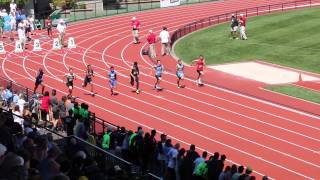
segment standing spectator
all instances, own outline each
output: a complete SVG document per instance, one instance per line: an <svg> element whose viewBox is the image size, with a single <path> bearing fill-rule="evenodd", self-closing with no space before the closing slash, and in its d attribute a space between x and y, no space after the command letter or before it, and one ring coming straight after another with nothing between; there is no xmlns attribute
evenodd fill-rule
<svg viewBox="0 0 320 180"><path fill-rule="evenodd" d="M238 180L242 173L243 173L244 169L244 167L243 166L239 166L238 169L238 171L232 175L231 180Z"/></svg>
<svg viewBox="0 0 320 180"><path fill-rule="evenodd" d="M17 4L13 1L15 0L12 0L10 4L10 13L13 12L15 13L17 8Z"/></svg>
<svg viewBox="0 0 320 180"><path fill-rule="evenodd" d="M176 180L176 176L177 160L178 152L180 148L180 144L178 142L173 148L172 146L168 152L168 157L167 174L167 180Z"/></svg>
<svg viewBox="0 0 320 180"><path fill-rule="evenodd" d="M0 37L3 38L4 26L4 19L2 14L0 14Z"/></svg>
<svg viewBox="0 0 320 180"><path fill-rule="evenodd" d="M13 101L14 105L18 105L18 102L20 98L18 94L17 90L14 90L13 93Z"/></svg>
<svg viewBox="0 0 320 180"><path fill-rule="evenodd" d="M185 156L185 152L186 152L184 148L180 149L177 157L177 161L176 172L176 178L177 180L181 180L186 179L181 177L183 176L181 176L183 173L181 169L182 166L184 162Z"/></svg>
<svg viewBox="0 0 320 180"><path fill-rule="evenodd" d="M188 178L192 177L193 170L194 168L193 164L195 160L195 159L199 157L199 155L195 150L195 145L191 144L190 147L190 148L187 152L183 165L181 170L183 171L182 177L184 178Z"/></svg>
<svg viewBox="0 0 320 180"><path fill-rule="evenodd" d="M24 119L23 120L22 115L21 113L18 105L17 104L14 108L13 114L14 116L13 115L14 122L18 123L23 129Z"/></svg>
<svg viewBox="0 0 320 180"><path fill-rule="evenodd" d="M110 150L110 143L111 139L112 127L108 127L108 128L104 135L103 134L102 147L104 150Z"/></svg>
<svg viewBox="0 0 320 180"><path fill-rule="evenodd" d="M219 176L222 171L223 171L224 167L224 163L226 159L226 157L223 153L223 155L221 155L220 160L217 161L217 168L215 174L215 179L219 179Z"/></svg>
<svg viewBox="0 0 320 180"><path fill-rule="evenodd" d="M220 173L219 178L218 180L230 180L231 178L231 167L230 166L226 166L225 170L224 171Z"/></svg>
<svg viewBox="0 0 320 180"><path fill-rule="evenodd" d="M49 116L48 116L50 105L50 100L49 93L47 90L44 94L44 95L41 99L41 105L40 110L41 114L40 112L41 120L44 121L45 121L45 127L47 124L48 119L49 121Z"/></svg>
<svg viewBox="0 0 320 180"><path fill-rule="evenodd" d="M156 52L155 48L156 38L155 32L154 34L152 30L149 30L149 34L147 38L147 40L149 44L149 56L152 58L156 58Z"/></svg>
<svg viewBox="0 0 320 180"><path fill-rule="evenodd" d="M195 170L197 166L201 163L206 161L207 156L207 152L205 150L202 154L202 156L195 159L193 163L194 165L194 169L193 173L195 173Z"/></svg>
<svg viewBox="0 0 320 180"><path fill-rule="evenodd" d="M52 21L49 15L45 21L45 26L47 30L48 37L52 38Z"/></svg>
<svg viewBox="0 0 320 180"><path fill-rule="evenodd" d="M23 23L19 23L18 28L18 32L17 30L19 40L21 45L21 49L25 50L23 49L25 49L26 41L26 31L24 27Z"/></svg>
<svg viewBox="0 0 320 180"><path fill-rule="evenodd" d="M230 176L230 180L234 174L237 173L237 165L233 164L231 167Z"/></svg>
<svg viewBox="0 0 320 180"><path fill-rule="evenodd" d="M165 134L161 134L160 136L160 140L157 144L157 159L160 166L160 172L162 176L162 178L165 174L165 170L166 166L165 161L166 163L166 155L164 151L165 144L167 136Z"/></svg>
<svg viewBox="0 0 320 180"><path fill-rule="evenodd" d="M238 180L250 180L251 176L250 178L250 173L251 175L252 171L251 167L247 166L245 173L241 175L240 176Z"/></svg>
<svg viewBox="0 0 320 180"><path fill-rule="evenodd" d="M64 125L66 116L67 116L66 102L67 98L66 96L62 96L61 100L58 104L58 107L59 115L61 122L59 122L63 125Z"/></svg>
<svg viewBox="0 0 320 180"><path fill-rule="evenodd" d="M232 14L231 21L231 31L230 38L235 39L236 37L237 31L239 24L239 22L237 18L234 14Z"/></svg>
<svg viewBox="0 0 320 180"><path fill-rule="evenodd" d="M57 24L57 28L59 35L59 40L61 48L65 47L64 46L64 38L66 29L66 25L64 20L62 19L60 19L58 25Z"/></svg>
<svg viewBox="0 0 320 180"><path fill-rule="evenodd" d="M6 106L9 106L13 100L13 95L11 89L11 85L7 85L6 89L4 91L3 96L5 103Z"/></svg>
<svg viewBox="0 0 320 180"><path fill-rule="evenodd" d="M10 21L9 20L10 26L10 40L13 41L14 39L14 30L15 32L17 25L20 23L17 23L16 18L16 16L14 12L11 12L9 17Z"/></svg>
<svg viewBox="0 0 320 180"><path fill-rule="evenodd" d="M54 88L51 93L50 101L51 111L52 112L51 117L51 121L53 125L52 129L56 130L59 118L59 111L58 104L58 100L56 96L56 91Z"/></svg>
<svg viewBox="0 0 320 180"><path fill-rule="evenodd" d="M69 110L68 115L65 119L66 128L67 136L69 136L73 135L73 131L75 124L75 119L73 114L73 110Z"/></svg>
<svg viewBox="0 0 320 180"><path fill-rule="evenodd" d="M139 33L140 25L140 21L135 18L137 17L132 17L131 25L132 29L133 39L133 43L136 44L140 43L139 40Z"/></svg>
<svg viewBox="0 0 320 180"><path fill-rule="evenodd" d="M18 103L17 101L17 106L18 104L20 112L22 115L22 113L24 109L25 103L26 105L25 97L23 93L20 93Z"/></svg>
<svg viewBox="0 0 320 180"><path fill-rule="evenodd" d="M163 27L162 31L161 31L159 36L161 44L161 54L162 56L167 55L171 54L170 53L170 48L169 41L170 35L167 29L167 27Z"/></svg>
<svg viewBox="0 0 320 180"><path fill-rule="evenodd" d="M240 39L243 40L247 40L246 31L246 21L247 21L245 16L242 14L240 14L240 21L239 19L240 25Z"/></svg>

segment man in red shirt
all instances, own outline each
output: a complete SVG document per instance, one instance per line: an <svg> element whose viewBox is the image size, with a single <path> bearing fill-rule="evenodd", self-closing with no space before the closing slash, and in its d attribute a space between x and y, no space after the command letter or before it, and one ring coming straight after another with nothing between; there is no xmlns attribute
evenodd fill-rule
<svg viewBox="0 0 320 180"><path fill-rule="evenodd" d="M156 36L151 29L150 31L149 29L149 34L147 38L147 40L149 44L149 55L151 58L155 58L156 56L155 46L156 40Z"/></svg>
<svg viewBox="0 0 320 180"><path fill-rule="evenodd" d="M131 24L133 32L132 30L133 38L133 40L134 44L138 44L139 42L139 34L140 24L139 20L137 20L135 16L134 18L133 16Z"/></svg>
<svg viewBox="0 0 320 180"><path fill-rule="evenodd" d="M246 17L242 14L240 14L240 21L239 19L240 23L240 39L245 40L247 40L246 31L245 33L246 29Z"/></svg>
<svg viewBox="0 0 320 180"><path fill-rule="evenodd" d="M199 59L197 59L193 61L192 60L192 65L196 64L194 65L196 65L196 70L198 74L197 81L196 79L196 84L199 86L203 86L203 84L201 78L203 76L203 72L205 64L205 60L203 56L201 55L200 54Z"/></svg>

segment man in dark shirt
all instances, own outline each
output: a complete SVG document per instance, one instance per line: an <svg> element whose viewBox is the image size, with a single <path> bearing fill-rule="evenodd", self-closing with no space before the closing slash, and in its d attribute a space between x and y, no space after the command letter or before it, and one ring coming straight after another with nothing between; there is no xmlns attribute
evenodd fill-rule
<svg viewBox="0 0 320 180"><path fill-rule="evenodd" d="M235 39L237 34L237 30L238 28L239 22L237 18L234 14L232 14L231 21L231 33L230 31L231 38Z"/></svg>

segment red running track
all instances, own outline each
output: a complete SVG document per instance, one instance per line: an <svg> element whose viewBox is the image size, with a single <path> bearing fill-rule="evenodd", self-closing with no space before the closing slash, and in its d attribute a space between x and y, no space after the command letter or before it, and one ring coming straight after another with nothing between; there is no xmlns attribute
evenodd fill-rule
<svg viewBox="0 0 320 180"><path fill-rule="evenodd" d="M1 74L28 87L33 87L35 73L40 66L45 69L45 83L49 89L54 88L61 94L65 94L67 90L65 86L61 81L68 68L73 67L74 71L80 76L75 83L75 94L80 100L88 103L91 110L108 121L134 129L139 125L148 131L153 128L166 133L175 141L186 147L191 143L195 143L200 151L206 150L211 153L218 151L227 155L229 163L248 165L254 168L254 174L260 178L264 173L275 179L320 179L320 155L320 128L319 117L297 111L236 93L210 85L200 88L195 86L193 80L186 79L186 89L177 89L175 75L171 73L164 74L162 85L166 90L157 93L152 89L154 82L154 76L150 74L152 62L142 57L139 53L145 44L133 45L131 35L130 20L133 15L140 19L142 26L141 36L146 35L149 29L159 32L162 26L167 26L171 31L194 20L231 11L273 3L284 2L279 0L272 1L266 0L253 1L249 0L229 0L225 1L214 2L134 13L74 23L68 26L67 35L75 38L78 48L74 50L51 51L51 40L42 40L44 51L39 53L29 51L24 55L11 54L1 58ZM95 90L98 94L94 97L84 95L88 90L81 87L86 64L91 64L97 74L94 79ZM142 92L140 95L131 92L128 75L133 61L138 61L142 72L140 79ZM119 74L119 96L110 96L106 75L109 65L114 65ZM161 58L168 70L176 62L170 57ZM241 83L251 84L256 88L258 83L242 79ZM12 51L14 44L6 43L6 51ZM193 77L194 71L187 67L187 74ZM236 83L240 80L225 76L228 80ZM307 107L309 103L303 102Z"/></svg>

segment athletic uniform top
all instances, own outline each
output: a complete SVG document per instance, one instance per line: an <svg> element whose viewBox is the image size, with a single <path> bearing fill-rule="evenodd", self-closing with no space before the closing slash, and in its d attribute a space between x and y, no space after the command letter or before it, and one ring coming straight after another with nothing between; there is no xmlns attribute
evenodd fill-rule
<svg viewBox="0 0 320 180"><path fill-rule="evenodd" d="M135 30L139 30L140 26L140 24L139 20L133 20L131 23L132 29Z"/></svg>
<svg viewBox="0 0 320 180"><path fill-rule="evenodd" d="M204 61L199 59L199 61L198 59L196 63L197 69L197 71L203 71L204 63Z"/></svg>
<svg viewBox="0 0 320 180"><path fill-rule="evenodd" d="M116 71L112 70L114 71L110 71L108 75L109 77L109 79L113 81L117 79L117 75Z"/></svg>
<svg viewBox="0 0 320 180"><path fill-rule="evenodd" d="M138 67L136 67L134 66L131 71L131 74L134 76L138 76L139 75L139 71Z"/></svg>
<svg viewBox="0 0 320 180"><path fill-rule="evenodd" d="M67 83L69 83L73 82L73 81L75 78L75 74L73 73L68 73L67 75L66 73Z"/></svg>
<svg viewBox="0 0 320 180"><path fill-rule="evenodd" d="M163 66L161 64L156 66L155 65L156 75L157 76L161 76L163 70Z"/></svg>
<svg viewBox="0 0 320 180"><path fill-rule="evenodd" d="M86 74L87 79L91 79L93 76L93 70L92 69L90 70L87 69Z"/></svg>
<svg viewBox="0 0 320 180"><path fill-rule="evenodd" d="M43 77L44 73L41 71L40 73L39 71L36 77L36 82L42 82L43 81Z"/></svg>
<svg viewBox="0 0 320 180"><path fill-rule="evenodd" d="M232 28L239 25L238 19L234 16L232 16L231 21L231 26Z"/></svg>
<svg viewBox="0 0 320 180"><path fill-rule="evenodd" d="M247 17L243 16L241 17L240 18L240 25L245 27L246 25L246 18Z"/></svg>
<svg viewBox="0 0 320 180"><path fill-rule="evenodd" d="M177 68L177 72L182 73L184 68L184 66L185 65L181 64L178 63L176 67Z"/></svg>

